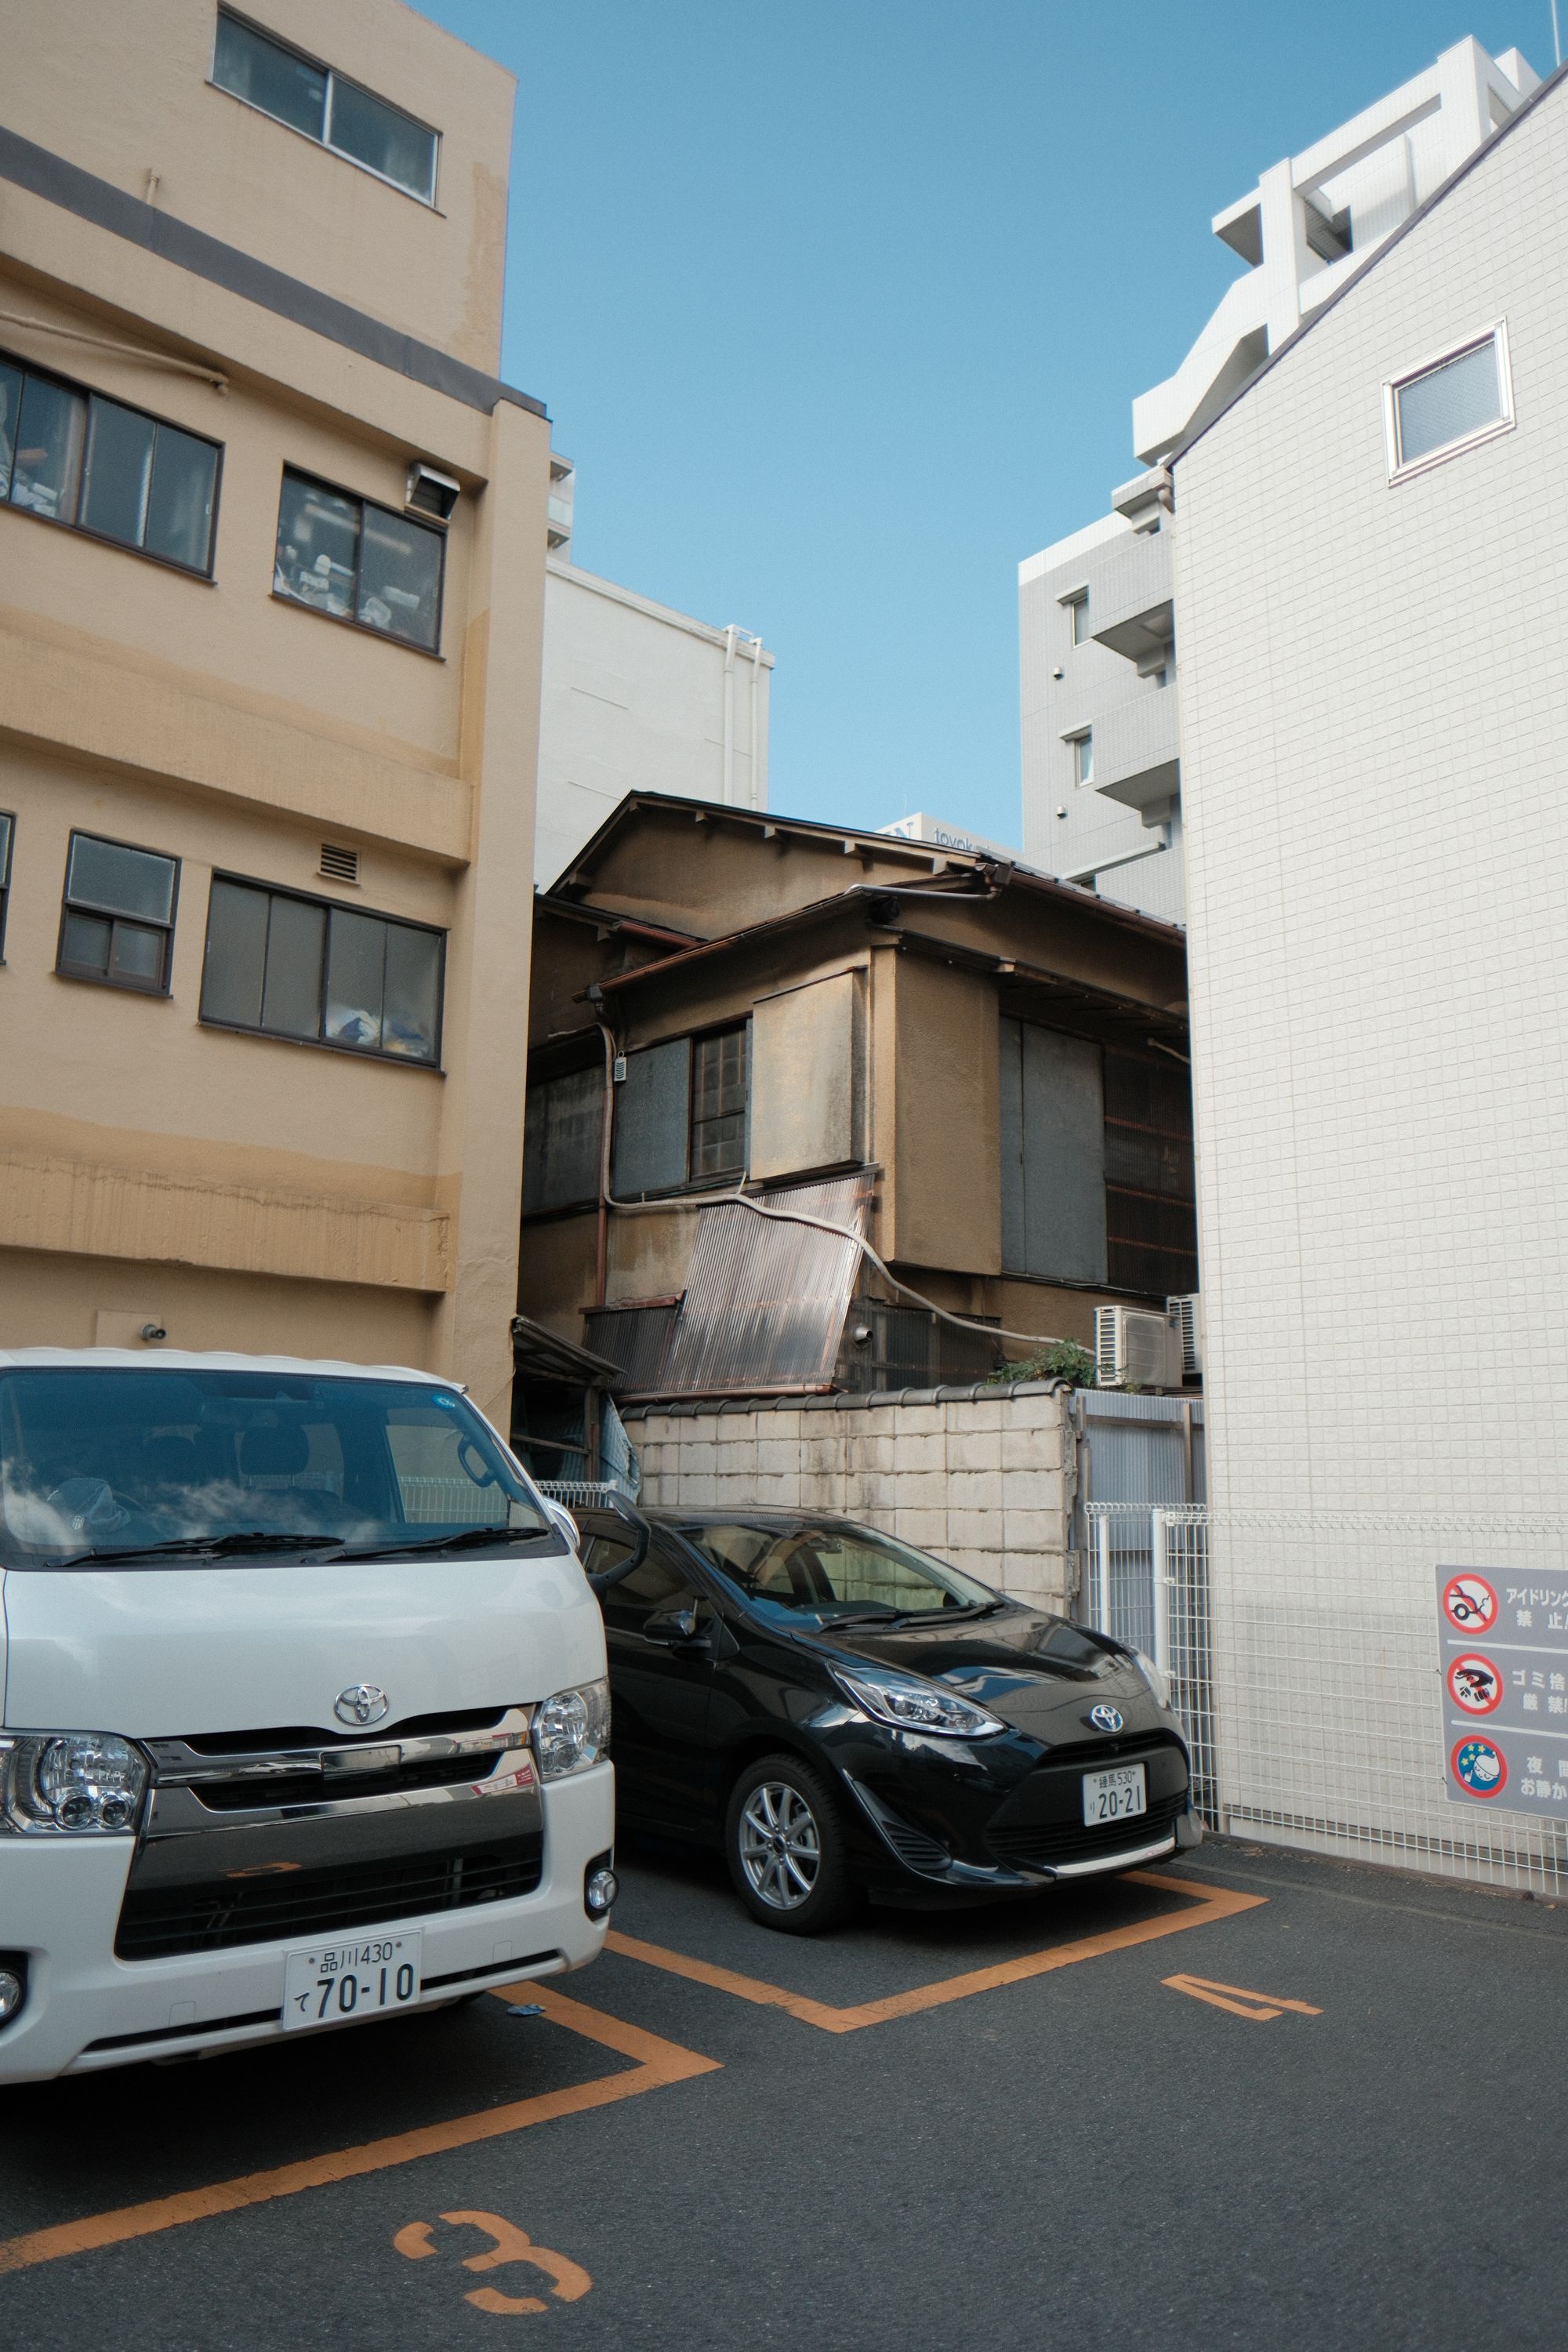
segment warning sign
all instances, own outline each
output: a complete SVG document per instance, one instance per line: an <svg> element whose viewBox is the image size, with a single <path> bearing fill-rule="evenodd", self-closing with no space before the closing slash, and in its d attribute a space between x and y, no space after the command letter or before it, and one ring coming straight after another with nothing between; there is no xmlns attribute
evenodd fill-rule
<svg viewBox="0 0 1568 2352"><path fill-rule="evenodd" d="M1447 1567L1436 1570L1445 1727L1446 1787L1451 1801L1513 1812L1545 1814L1568 1819L1568 1575Z"/></svg>
<svg viewBox="0 0 1568 2352"><path fill-rule="evenodd" d="M1504 1694L1501 1672L1490 1659L1475 1652L1457 1656L1447 1667L1447 1684L1453 1703L1468 1714L1479 1716L1491 1714L1500 1704Z"/></svg>
<svg viewBox="0 0 1568 2352"><path fill-rule="evenodd" d="M1471 1570L1450 1576L1442 1594L1442 1609L1450 1627L1471 1635L1487 1631L1495 1622L1499 1612L1496 1588L1485 1578Z"/></svg>

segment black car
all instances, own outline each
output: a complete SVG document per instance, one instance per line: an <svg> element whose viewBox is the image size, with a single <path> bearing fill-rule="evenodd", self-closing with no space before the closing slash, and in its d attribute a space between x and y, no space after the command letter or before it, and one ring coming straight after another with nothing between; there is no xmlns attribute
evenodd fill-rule
<svg viewBox="0 0 1568 2352"><path fill-rule="evenodd" d="M862 1889L877 1901L924 1906L1024 1895L1060 1880L1124 1869L1198 1842L1185 1744L1155 1667L1110 1637L1022 1604L892 1538L846 1519L804 1513L652 1509L579 1507L583 1562L602 1602L607 1636L619 1818L624 1827L722 1846L737 1892L759 1921L791 1933L828 1926Z"/></svg>

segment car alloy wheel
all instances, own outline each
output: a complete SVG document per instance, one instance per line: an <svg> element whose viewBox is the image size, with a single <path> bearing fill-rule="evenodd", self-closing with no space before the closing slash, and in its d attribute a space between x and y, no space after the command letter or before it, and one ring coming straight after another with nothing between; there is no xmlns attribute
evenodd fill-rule
<svg viewBox="0 0 1568 2352"><path fill-rule="evenodd" d="M726 1853L733 1885L748 1910L763 1924L789 1934L812 1934L838 1919L854 1898L842 1823L831 1784L822 1773L788 1754L763 1757L741 1774L731 1794L725 1825Z"/></svg>
<svg viewBox="0 0 1568 2352"><path fill-rule="evenodd" d="M821 1866L821 1842L816 1816L800 1791L784 1781L764 1781L754 1788L742 1812L738 1848L742 1866L758 1900L780 1910L795 1910L815 1892Z"/></svg>

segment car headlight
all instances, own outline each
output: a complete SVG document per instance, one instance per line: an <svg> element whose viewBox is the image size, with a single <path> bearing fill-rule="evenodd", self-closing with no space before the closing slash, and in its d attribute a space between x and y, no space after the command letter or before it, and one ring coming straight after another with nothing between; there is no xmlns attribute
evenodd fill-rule
<svg viewBox="0 0 1568 2352"><path fill-rule="evenodd" d="M135 1831L149 1775L145 1757L131 1743L116 1735L90 1732L0 1734L0 1832L30 1834L130 1834Z"/></svg>
<svg viewBox="0 0 1568 2352"><path fill-rule="evenodd" d="M1132 1655L1141 1675L1161 1707L1168 1712L1171 1707L1171 1687L1168 1675L1142 1651L1134 1650Z"/></svg>
<svg viewBox="0 0 1568 2352"><path fill-rule="evenodd" d="M884 1668L849 1670L834 1667L834 1677L857 1706L879 1721L901 1729L916 1730L942 1737L974 1738L999 1733L1006 1727L998 1717L938 1685L912 1675Z"/></svg>
<svg viewBox="0 0 1568 2352"><path fill-rule="evenodd" d="M542 1704L535 1717L533 1728L541 1777L544 1780L559 1779L592 1766L603 1758L608 1747L611 1714L608 1682L603 1679L557 1692Z"/></svg>

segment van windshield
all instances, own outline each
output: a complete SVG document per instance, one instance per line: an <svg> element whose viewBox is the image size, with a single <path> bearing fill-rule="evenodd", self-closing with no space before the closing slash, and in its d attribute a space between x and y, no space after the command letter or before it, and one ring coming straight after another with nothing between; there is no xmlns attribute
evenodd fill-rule
<svg viewBox="0 0 1568 2352"><path fill-rule="evenodd" d="M153 1566L217 1552L294 1555L325 1545L334 1555L484 1547L476 1530L492 1532L498 1547L559 1549L560 1537L484 1422L457 1391L408 1381L258 1371L58 1367L0 1371L0 1563L13 1567L89 1566L101 1558Z"/></svg>

